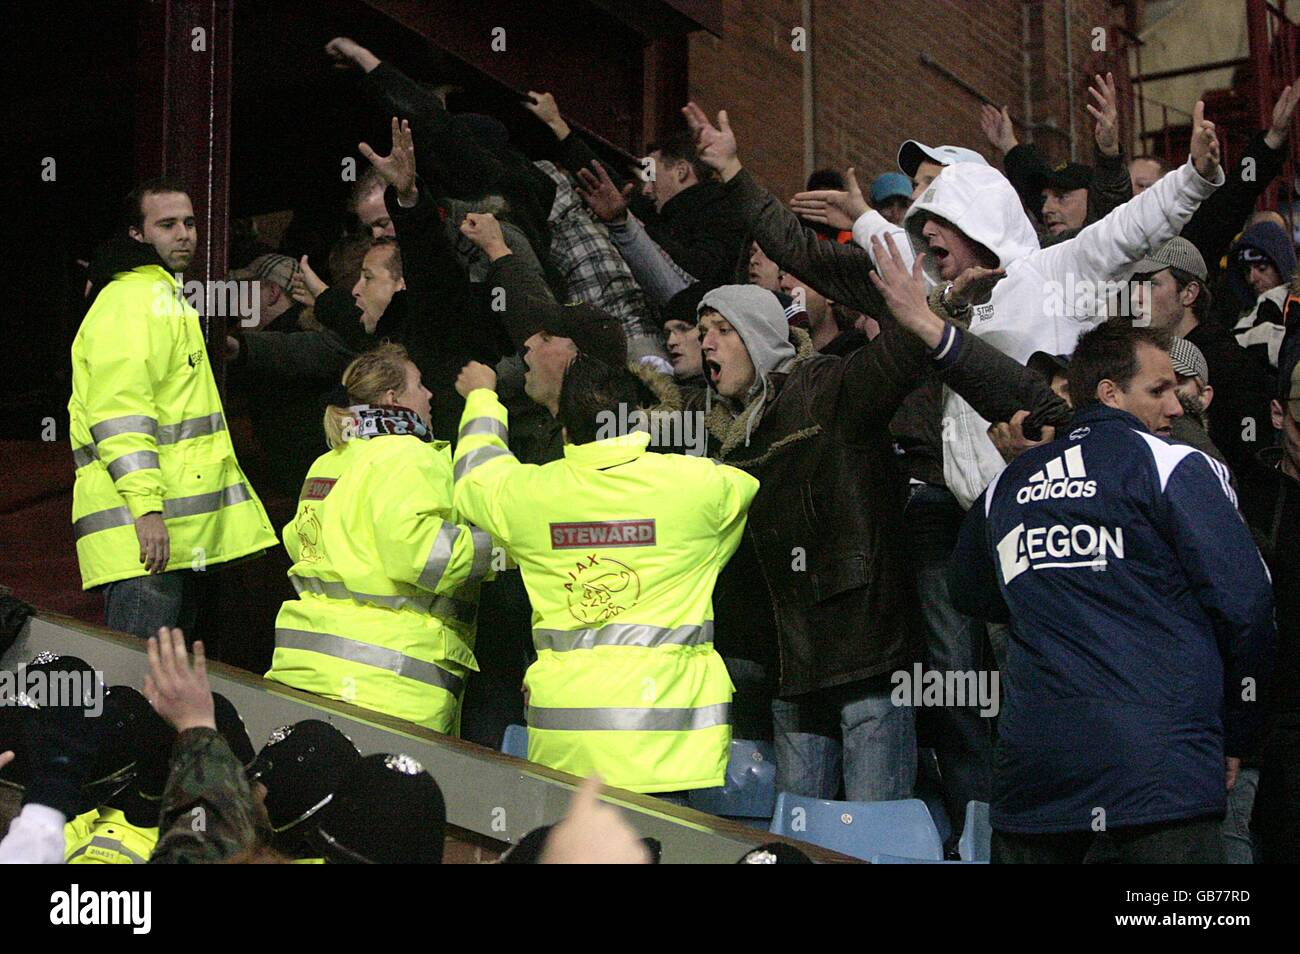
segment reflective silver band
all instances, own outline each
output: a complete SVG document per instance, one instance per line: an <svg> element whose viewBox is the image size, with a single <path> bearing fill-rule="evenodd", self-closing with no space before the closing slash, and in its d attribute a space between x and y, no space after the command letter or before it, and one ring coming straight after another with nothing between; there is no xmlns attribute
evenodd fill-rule
<svg viewBox="0 0 1300 954"><path fill-rule="evenodd" d="M470 420L463 425L458 433L458 437L462 438L472 435L494 435L501 439L503 443L508 443L508 429L505 423L490 417L478 417Z"/></svg>
<svg viewBox="0 0 1300 954"><path fill-rule="evenodd" d="M219 491L185 497L164 500L163 509L164 518L191 516L216 511L228 506L251 500L252 496L247 486L241 483L229 486Z"/></svg>
<svg viewBox="0 0 1300 954"><path fill-rule="evenodd" d="M186 420L173 424L159 426L157 432L157 440L159 444L170 444L195 437L208 435L225 429L226 425L221 412L213 412L212 414Z"/></svg>
<svg viewBox="0 0 1300 954"><path fill-rule="evenodd" d="M186 497L164 500L162 514L165 519L191 516L215 511L253 499L249 490L244 484L235 484L218 491ZM129 508L124 505L85 515L74 522L74 538L78 539L89 534L135 523Z"/></svg>
<svg viewBox="0 0 1300 954"><path fill-rule="evenodd" d="M126 848L121 842L105 837L95 836L87 843L68 856L67 861L85 854L90 847L100 848L116 852L130 859L132 864L143 864L148 863L146 859Z"/></svg>
<svg viewBox="0 0 1300 954"><path fill-rule="evenodd" d="M108 465L108 471L114 482L127 474L137 470L150 468L159 469L159 455L152 451L143 450L124 455L114 460Z"/></svg>
<svg viewBox="0 0 1300 954"><path fill-rule="evenodd" d="M144 433L156 436L158 429L158 421L154 418L142 415L127 415L106 420L90 426L91 436L96 444L110 437L126 433Z"/></svg>
<svg viewBox="0 0 1300 954"><path fill-rule="evenodd" d="M432 545L423 571L418 580L418 586L431 591L436 588L452 558L455 542L462 531L460 527L454 524L444 522L438 532Z"/></svg>
<svg viewBox="0 0 1300 954"><path fill-rule="evenodd" d="M394 650L331 634L325 634L292 629L276 628L276 647L314 652L330 656L350 662L386 670L402 677L440 688L459 697L464 685L464 680L433 663L411 657Z"/></svg>
<svg viewBox="0 0 1300 954"><path fill-rule="evenodd" d="M471 525L470 530L473 546L473 561L468 581L472 582L484 579L489 572L492 553L492 538L487 532Z"/></svg>
<svg viewBox="0 0 1300 954"><path fill-rule="evenodd" d="M453 470L453 481L458 481L470 471L491 459L504 455L511 456L507 449L493 446L486 446L473 449L455 462Z"/></svg>
<svg viewBox="0 0 1300 954"><path fill-rule="evenodd" d="M641 624L623 624L611 623L597 629L582 629L569 631L550 629L533 629L535 649L565 652L582 649L591 649L597 646L630 646L651 648L663 645L697 645L713 641L713 622L709 621L701 625L686 625L670 629Z"/></svg>
<svg viewBox="0 0 1300 954"><path fill-rule="evenodd" d="M95 444L107 438L126 433L143 433L154 435L158 446L172 444L183 440L212 434L227 429L222 412L215 412L209 415L185 420L177 423L160 426L154 418L140 415L131 415L107 420L91 427L91 432L94 442L73 449L74 465L80 469L99 457ZM110 471L115 481L120 475L114 473L110 464Z"/></svg>
<svg viewBox="0 0 1300 954"><path fill-rule="evenodd" d="M79 469L94 461L97 457L96 446L92 443L73 448L74 469Z"/></svg>
<svg viewBox="0 0 1300 954"><path fill-rule="evenodd" d="M368 603L394 610L406 608L446 621L470 624L475 622L477 615L477 605L474 601L458 599L454 597L429 595L423 596L383 595L362 593L351 590L340 581L325 581L314 577L290 576L292 584L298 593L308 592L334 599L347 600L360 604Z"/></svg>
<svg viewBox="0 0 1300 954"><path fill-rule="evenodd" d="M689 731L709 728L729 724L730 703L720 703L694 708L544 708L529 706L527 710L527 722L530 729L565 731Z"/></svg>

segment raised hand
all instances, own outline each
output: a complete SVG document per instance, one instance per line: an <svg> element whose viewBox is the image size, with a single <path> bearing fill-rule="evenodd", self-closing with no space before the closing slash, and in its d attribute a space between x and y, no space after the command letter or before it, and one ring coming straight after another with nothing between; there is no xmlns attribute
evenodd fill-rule
<svg viewBox="0 0 1300 954"><path fill-rule="evenodd" d="M299 267L295 272L291 281L291 297L297 302L307 307L313 306L317 297L328 287L320 278L309 265L307 256L303 255L299 261Z"/></svg>
<svg viewBox="0 0 1300 954"><path fill-rule="evenodd" d="M1274 107L1269 129L1265 137L1266 144L1273 149L1278 149L1286 139L1290 132L1292 115L1300 98L1300 80L1283 89Z"/></svg>
<svg viewBox="0 0 1300 954"><path fill-rule="evenodd" d="M499 222L492 213L467 213L459 228L460 232L481 249L494 261L503 255L510 254L510 250L505 242Z"/></svg>
<svg viewBox="0 0 1300 954"><path fill-rule="evenodd" d="M717 126L711 124L706 114L692 100L682 111L694 136L699 158L708 165L719 172L723 181L728 181L743 168L738 158L738 147L725 110L718 111Z"/></svg>
<svg viewBox="0 0 1300 954"><path fill-rule="evenodd" d="M987 268L980 266L971 266L963 271L953 283L946 304L954 304L960 308L986 302L991 294L993 286L1005 276L1005 268Z"/></svg>
<svg viewBox="0 0 1300 954"><path fill-rule="evenodd" d="M1204 102L1198 100L1194 108L1192 127L1191 148L1191 157L1195 167L1200 175L1207 180L1213 180L1217 178L1220 165L1220 146L1215 130L1214 123L1204 119Z"/></svg>
<svg viewBox="0 0 1300 954"><path fill-rule="evenodd" d="M1005 105L1000 111L997 107L985 103L981 108L981 114L980 119L981 127L991 145L1004 154L1008 152L1019 144L1014 132L1014 124Z"/></svg>
<svg viewBox="0 0 1300 954"><path fill-rule="evenodd" d="M580 184L576 190L595 215L603 222L610 223L626 221L628 202L636 187L634 183L627 183L621 191L617 188L600 162L593 160L590 169L579 169L576 174Z"/></svg>
<svg viewBox="0 0 1300 954"><path fill-rule="evenodd" d="M1116 84L1111 73L1107 73L1104 78L1097 73L1094 77L1094 83L1088 91L1097 104L1089 103L1085 105L1096 122L1095 129L1095 140L1100 153L1111 157L1119 155L1118 100Z"/></svg>
<svg viewBox="0 0 1300 954"><path fill-rule="evenodd" d="M327 43L325 49L326 54L334 61L334 67L341 69L358 68L368 73L378 65L379 61L372 53L348 37L336 37Z"/></svg>
<svg viewBox="0 0 1300 954"><path fill-rule="evenodd" d="M945 322L929 309L924 272L924 253L916 255L910 272L896 247L891 234L885 232L883 244L878 235L871 238L873 256L878 267L869 273L871 280L900 324L923 340L930 348L937 347L943 337Z"/></svg>
<svg viewBox="0 0 1300 954"><path fill-rule="evenodd" d="M584 780L575 791L565 818L554 827L547 836L540 859L540 864L650 864L651 858L645 845L617 809L600 801L599 795L603 785L599 776L591 776Z"/></svg>
<svg viewBox="0 0 1300 954"><path fill-rule="evenodd" d="M161 627L157 637L149 637L147 649L149 669L144 678L143 694L158 714L179 732L196 727L215 728L214 704L206 669L206 661L203 643L197 640L193 647L194 654L192 666L186 649L183 631L178 628Z"/></svg>
<svg viewBox="0 0 1300 954"><path fill-rule="evenodd" d="M410 207L418 200L418 189L416 185L416 169L413 139L408 121L393 117L391 121L392 151L387 157L379 156L365 141L359 144L359 150L388 184L393 186L402 205Z"/></svg>
<svg viewBox="0 0 1300 954"><path fill-rule="evenodd" d="M857 182L853 167L848 167L845 176L846 190L814 190L797 193L792 199L790 207L796 214L808 220L842 230L852 229L854 221L870 209Z"/></svg>
<svg viewBox="0 0 1300 954"><path fill-rule="evenodd" d="M457 392L462 398L467 398L472 391L479 389L486 389L495 391L497 380L496 372L490 367L479 362L471 361L465 365L459 373L454 385Z"/></svg>
<svg viewBox="0 0 1300 954"><path fill-rule="evenodd" d="M532 97L532 101L523 101L524 108L530 112L551 129L559 140L566 139L571 130L563 118L553 95L548 92L540 92L529 90L528 95Z"/></svg>

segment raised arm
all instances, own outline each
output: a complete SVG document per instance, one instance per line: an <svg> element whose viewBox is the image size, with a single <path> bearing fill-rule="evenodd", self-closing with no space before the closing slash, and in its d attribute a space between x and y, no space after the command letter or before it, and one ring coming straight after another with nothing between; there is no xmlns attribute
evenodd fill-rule
<svg viewBox="0 0 1300 954"><path fill-rule="evenodd" d="M741 216L768 257L784 270L796 276L827 297L869 314L881 315L885 305L867 278L874 266L871 253L858 247L823 241L812 229L806 229L794 214L758 184L740 163L736 142L725 110L718 113L718 125L714 126L696 104L691 103L683 110L695 134L700 159L719 172L723 181L732 192ZM904 242L903 259L910 259L910 247Z"/></svg>

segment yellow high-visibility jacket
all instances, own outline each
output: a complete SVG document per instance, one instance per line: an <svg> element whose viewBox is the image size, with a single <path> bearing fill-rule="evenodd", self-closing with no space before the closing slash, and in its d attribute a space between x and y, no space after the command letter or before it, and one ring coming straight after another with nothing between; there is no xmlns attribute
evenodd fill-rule
<svg viewBox="0 0 1300 954"><path fill-rule="evenodd" d="M294 562L289 575L300 596L283 604L276 621L276 647L267 679L411 721L443 733L457 733L465 679L478 668L473 652L479 584L491 570L492 542L488 534L457 519L452 506L450 447L446 441L423 442L413 434L355 438L317 459L306 478L295 519L284 530L284 544Z"/></svg>
<svg viewBox="0 0 1300 954"><path fill-rule="evenodd" d="M256 553L276 544L276 536L264 509L237 462L203 340L197 312L180 297L175 278L159 265L148 265L118 274L97 296L72 345L73 389L69 404L70 434L76 471L72 515L83 588L144 575L133 521L148 512L161 511L170 539L169 569L200 569Z"/></svg>
<svg viewBox="0 0 1300 954"><path fill-rule="evenodd" d="M129 824L123 812L109 808L101 808L89 831L75 843L69 846L66 858L67 864L146 864L156 845L159 837L158 827L143 828Z"/></svg>
<svg viewBox="0 0 1300 954"><path fill-rule="evenodd" d="M599 772L606 783L640 792L661 792L722 785L730 741L729 709L734 687L712 641L712 594L717 575L737 548L759 481L742 471L704 458L647 452L648 435L640 433L565 448L565 459L541 466L520 464L508 450L507 413L491 390L478 389L467 399L454 464L456 509L502 542L520 566L533 608L533 637L539 659L527 671L529 759L579 776Z"/></svg>

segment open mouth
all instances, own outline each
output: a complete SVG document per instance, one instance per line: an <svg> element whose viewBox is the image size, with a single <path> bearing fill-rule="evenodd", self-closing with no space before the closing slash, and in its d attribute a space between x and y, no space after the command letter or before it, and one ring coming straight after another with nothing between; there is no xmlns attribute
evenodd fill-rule
<svg viewBox="0 0 1300 954"><path fill-rule="evenodd" d="M932 260L938 265L942 265L949 256L948 250L944 248L936 246L931 246L929 252Z"/></svg>
<svg viewBox="0 0 1300 954"><path fill-rule="evenodd" d="M721 371L721 366L717 361L707 358L704 362L706 372L710 383L716 385L720 377Z"/></svg>

